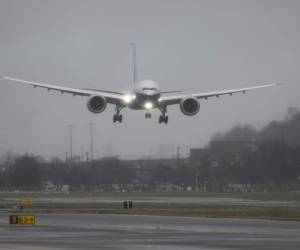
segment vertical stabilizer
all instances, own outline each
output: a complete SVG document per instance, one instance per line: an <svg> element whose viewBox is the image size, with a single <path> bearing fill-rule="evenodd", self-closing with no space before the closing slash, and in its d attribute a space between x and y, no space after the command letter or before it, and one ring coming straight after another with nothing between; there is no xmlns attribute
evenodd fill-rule
<svg viewBox="0 0 300 250"><path fill-rule="evenodd" d="M133 82L134 86L137 81L137 72L136 57L136 50L135 41L134 41L132 42L131 42L133 57Z"/></svg>

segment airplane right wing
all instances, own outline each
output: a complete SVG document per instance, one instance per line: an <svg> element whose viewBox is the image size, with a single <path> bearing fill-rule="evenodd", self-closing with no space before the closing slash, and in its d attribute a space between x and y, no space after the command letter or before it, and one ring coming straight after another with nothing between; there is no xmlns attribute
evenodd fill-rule
<svg viewBox="0 0 300 250"><path fill-rule="evenodd" d="M210 92L198 93L193 94L189 95L185 94L186 95L168 96L162 96L160 99L160 103L162 106L166 106L170 105L179 104L183 98L188 97L194 97L198 99L205 99L212 97L218 97L224 95L230 95L237 93L245 93L251 90L269 87L277 86L283 84L281 83L276 83L272 84L268 84L250 87L226 90Z"/></svg>

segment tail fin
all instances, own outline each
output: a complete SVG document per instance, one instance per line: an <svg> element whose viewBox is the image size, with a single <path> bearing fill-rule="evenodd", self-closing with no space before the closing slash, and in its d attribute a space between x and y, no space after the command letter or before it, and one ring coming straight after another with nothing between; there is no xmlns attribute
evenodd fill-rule
<svg viewBox="0 0 300 250"><path fill-rule="evenodd" d="M134 85L137 81L137 72L136 57L136 52L135 41L131 42L131 43L133 55L133 83Z"/></svg>

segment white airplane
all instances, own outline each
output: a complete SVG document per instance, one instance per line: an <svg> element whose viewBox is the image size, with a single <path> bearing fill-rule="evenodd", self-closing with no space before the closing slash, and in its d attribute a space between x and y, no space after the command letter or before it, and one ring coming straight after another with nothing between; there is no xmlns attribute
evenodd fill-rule
<svg viewBox="0 0 300 250"><path fill-rule="evenodd" d="M74 95L86 96L88 97L87 104L89 111L96 114L104 111L109 103L110 104L115 105L115 113L113 117L113 122L122 122L123 118L121 111L124 108L129 108L135 110L145 110L145 118L151 118L150 110L159 109L161 113L159 117L159 124L163 123L167 124L168 122L167 107L171 105L178 105L183 114L190 116L196 115L200 109L200 105L199 100L214 97L218 97L222 95L231 95L235 93L245 93L248 91L256 89L270 87L280 85L280 83L267 84L263 85L234 89L218 91L202 93L171 95L168 95L184 91L161 91L157 83L152 80L147 80L137 81L136 54L135 43L132 43L133 49L133 82L135 87L134 90L129 93L123 93L119 92L94 89L81 89L65 87L49 84L24 80L6 76L0 76L0 79L16 82L33 86L34 88L39 87L47 89L48 91L53 90Z"/></svg>

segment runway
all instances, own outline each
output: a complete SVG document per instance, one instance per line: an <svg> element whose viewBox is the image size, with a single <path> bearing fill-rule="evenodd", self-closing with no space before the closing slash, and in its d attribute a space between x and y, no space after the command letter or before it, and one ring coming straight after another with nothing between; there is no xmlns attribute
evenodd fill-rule
<svg viewBox="0 0 300 250"><path fill-rule="evenodd" d="M222 219L200 218L157 216L126 215L68 214L37 214L37 224L34 226L16 226L8 225L8 214L1 211L0 218L0 249L43 249L140 249L209 249L213 250L220 249L287 249L300 249L300 222L258 220L240 219Z"/></svg>

